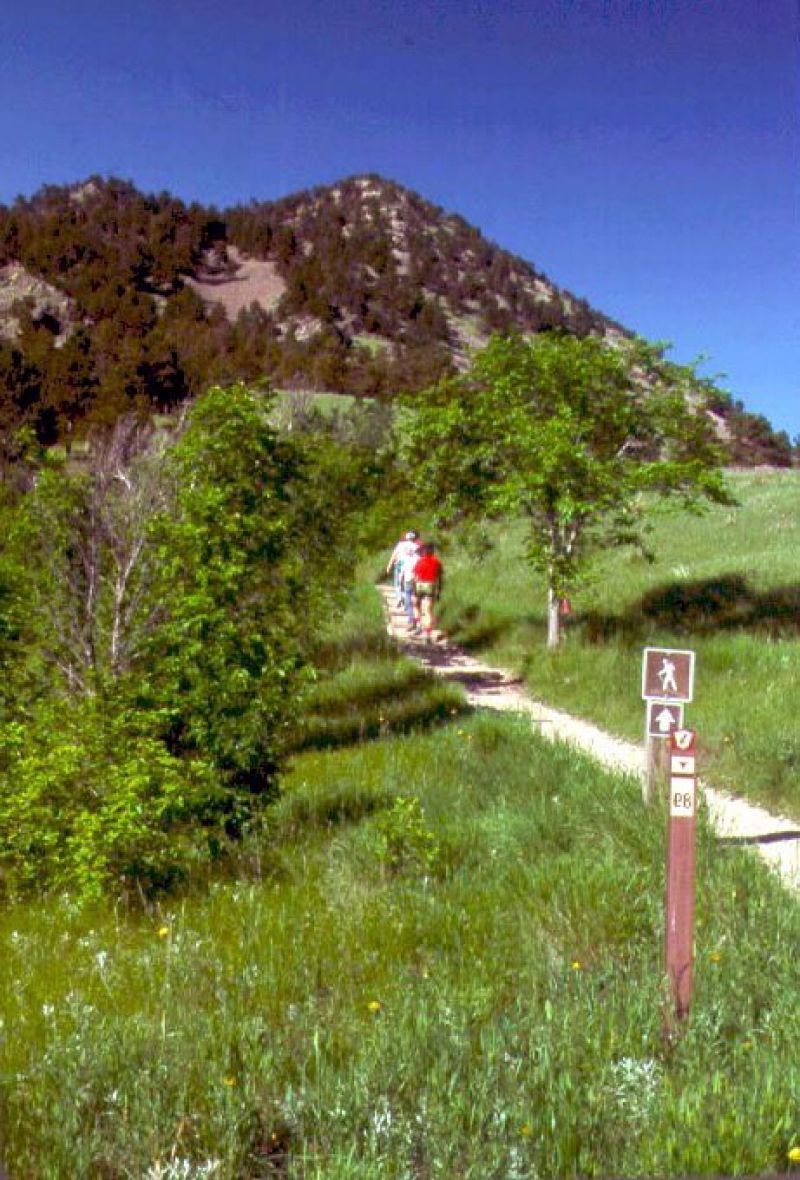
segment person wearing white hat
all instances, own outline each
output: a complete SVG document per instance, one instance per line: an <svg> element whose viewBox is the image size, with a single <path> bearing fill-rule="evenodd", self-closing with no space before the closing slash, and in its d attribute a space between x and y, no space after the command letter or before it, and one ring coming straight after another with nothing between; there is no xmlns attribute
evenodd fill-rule
<svg viewBox="0 0 800 1180"><path fill-rule="evenodd" d="M396 605L404 607L409 627L412 631L416 626L416 606L413 585L412 571L419 555L418 534L415 530L408 530L394 548L387 569L387 573L393 572L394 579L393 583L396 597Z"/></svg>

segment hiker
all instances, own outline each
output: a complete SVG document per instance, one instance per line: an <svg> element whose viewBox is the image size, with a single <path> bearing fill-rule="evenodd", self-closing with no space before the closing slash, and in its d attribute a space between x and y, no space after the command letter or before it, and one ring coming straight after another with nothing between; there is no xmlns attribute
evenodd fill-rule
<svg viewBox="0 0 800 1180"><path fill-rule="evenodd" d="M435 553L435 546L431 543L426 543L421 548L421 554L413 567L413 574L420 618L420 625L428 641L432 639L435 622L435 603L440 597L443 580L443 568L442 563Z"/></svg>
<svg viewBox="0 0 800 1180"><path fill-rule="evenodd" d="M417 538L419 534L413 533L414 538L409 547L403 554L401 575L403 592L403 601L408 629L413 634L418 633L419 625L418 609L415 588L414 570L420 554L420 547Z"/></svg>
<svg viewBox="0 0 800 1180"><path fill-rule="evenodd" d="M413 556L415 560L418 555L418 533L414 530L408 530L395 546L385 572L393 574L393 585L396 605L400 607L404 606L403 583L404 564L406 559Z"/></svg>

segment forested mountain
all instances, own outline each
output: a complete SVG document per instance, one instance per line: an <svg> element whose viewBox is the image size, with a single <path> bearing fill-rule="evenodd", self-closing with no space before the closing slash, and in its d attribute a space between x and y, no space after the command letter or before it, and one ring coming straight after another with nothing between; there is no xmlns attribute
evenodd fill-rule
<svg viewBox="0 0 800 1180"><path fill-rule="evenodd" d="M395 183L370 174L274 201L220 210L183 202L167 193L147 196L125 181L95 177L75 186L49 186L0 210L0 433L8 462L23 426L45 444L77 435L133 409L145 413L173 406L213 383L266 379L277 386L330 390L381 398L421 388L463 364L470 350L498 331L593 333L613 337L626 331L527 263L486 240L478 230ZM712 403L734 462L789 462L789 440L715 390Z"/></svg>

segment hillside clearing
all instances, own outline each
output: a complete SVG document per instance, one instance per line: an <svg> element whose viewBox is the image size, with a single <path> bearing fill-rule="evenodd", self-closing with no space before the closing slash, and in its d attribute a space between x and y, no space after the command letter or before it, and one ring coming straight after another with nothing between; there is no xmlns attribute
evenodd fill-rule
<svg viewBox="0 0 800 1180"><path fill-rule="evenodd" d="M227 255L232 265L231 269L218 274L207 270L198 272L198 276L185 276L185 283L198 294L205 304L222 307L230 321L234 321L240 312L246 310L254 303L267 312L274 311L286 289L286 284L279 274L274 262L268 259L253 258L231 245L227 249Z"/></svg>

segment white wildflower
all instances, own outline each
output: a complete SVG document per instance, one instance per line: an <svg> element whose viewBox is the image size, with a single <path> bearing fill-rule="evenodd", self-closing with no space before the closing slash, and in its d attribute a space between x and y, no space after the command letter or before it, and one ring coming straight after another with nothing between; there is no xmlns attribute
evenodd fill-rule
<svg viewBox="0 0 800 1180"><path fill-rule="evenodd" d="M217 1159L210 1159L198 1162L180 1157L174 1157L165 1161L157 1161L153 1163L145 1174L144 1180L206 1180L220 1175L221 1161Z"/></svg>
<svg viewBox="0 0 800 1180"><path fill-rule="evenodd" d="M643 1118L648 1114L659 1092L662 1078L662 1066L653 1059L638 1059L626 1057L616 1062L612 1070L612 1093L619 1107L632 1118Z"/></svg>
<svg viewBox="0 0 800 1180"><path fill-rule="evenodd" d="M385 1096L381 1096L376 1103L370 1119L373 1132L377 1136L385 1135L391 1128L393 1121L392 1109L388 1100Z"/></svg>

